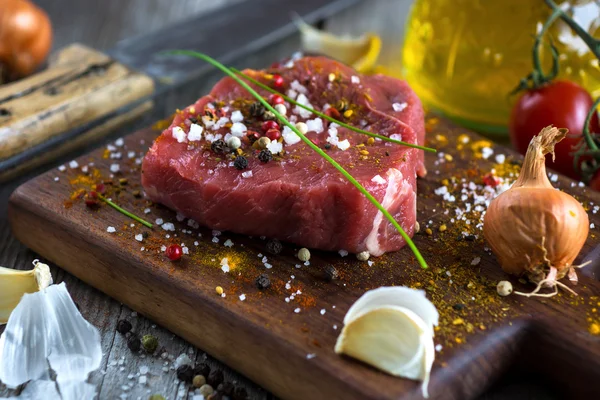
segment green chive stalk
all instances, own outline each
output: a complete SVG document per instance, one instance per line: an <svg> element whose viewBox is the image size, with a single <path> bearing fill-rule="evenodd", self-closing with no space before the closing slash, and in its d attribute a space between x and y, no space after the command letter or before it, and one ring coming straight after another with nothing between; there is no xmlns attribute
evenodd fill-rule
<svg viewBox="0 0 600 400"><path fill-rule="evenodd" d="M124 209L119 206L115 203L110 200L99 194L98 193L98 198L121 213L138 222L149 228L153 228L152 224L139 217Z"/></svg>
<svg viewBox="0 0 600 400"><path fill-rule="evenodd" d="M253 96L267 109L277 116L278 119L300 137L301 140L333 166L367 198L393 225L405 240L417 259L423 269L427 269L427 265L423 257L412 240L389 212L349 173L338 163L312 142L282 115L278 112L261 96L256 91L240 78L231 70L216 60L202 53L188 50L175 50L167 52L169 54L191 56L202 60L217 68L233 79Z"/></svg>
<svg viewBox="0 0 600 400"><path fill-rule="evenodd" d="M240 71L234 68L231 68L232 71L241 76L255 85L271 93L279 95L288 102L313 113L322 118L358 133L360 133L374 138L378 138L384 141L419 149L430 152L436 152L435 149L410 143L393 139L388 137L364 130L355 127L335 119L325 114L297 102L284 94L273 89L256 80Z"/></svg>

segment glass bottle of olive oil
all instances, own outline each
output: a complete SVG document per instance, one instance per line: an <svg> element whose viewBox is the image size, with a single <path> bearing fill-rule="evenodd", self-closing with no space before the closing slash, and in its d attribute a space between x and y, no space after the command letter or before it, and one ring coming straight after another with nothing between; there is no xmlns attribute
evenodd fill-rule
<svg viewBox="0 0 600 400"><path fill-rule="evenodd" d="M550 9L543 0L415 0L407 22L402 61L403 75L426 104L467 126L487 134L505 136L510 110L517 97L508 95L532 69L532 48L535 36L550 14ZM600 70L598 61L583 42L561 21L556 21L548 32L560 53L560 78L572 80L586 87L594 97L600 96ZM591 0L560 2L579 24L597 38L600 33L600 6ZM546 43L541 52L543 65L549 70L552 60Z"/></svg>

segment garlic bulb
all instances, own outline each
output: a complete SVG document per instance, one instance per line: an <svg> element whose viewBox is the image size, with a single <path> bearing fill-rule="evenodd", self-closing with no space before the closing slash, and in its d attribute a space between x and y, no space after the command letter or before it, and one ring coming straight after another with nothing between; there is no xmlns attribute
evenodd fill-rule
<svg viewBox="0 0 600 400"><path fill-rule="evenodd" d="M552 187L546 173L545 162L545 154L554 153L554 146L566 136L567 131L550 126L545 128L536 136L530 142L519 177L510 189L501 194L491 202L485 215L483 230L484 235L505 272L516 275L527 275L529 279L536 283L550 279L552 283L568 274L576 281L576 274L573 268L573 262L586 241L589 230L588 216L579 201L568 194Z"/></svg>
<svg viewBox="0 0 600 400"><path fill-rule="evenodd" d="M90 373L100 367L102 356L99 331L84 319L78 310L66 289L65 283L57 285L52 285L38 292L24 295L10 317L5 330L0 339L0 381L10 388L14 388L30 380L50 380L50 367L56 375L56 381L63 400L90 398L94 397L95 387L86 382Z"/></svg>
<svg viewBox="0 0 600 400"><path fill-rule="evenodd" d="M435 307L425 296L425 292L405 287L383 287L366 292L348 311L344 319L344 327L336 343L335 352L339 354L345 354L369 364L391 375L423 381L422 388L424 397L428 397L427 388L431 369L435 355L433 339L433 326L438 324L439 315Z"/></svg>
<svg viewBox="0 0 600 400"><path fill-rule="evenodd" d="M8 268L0 267L0 325L6 324L12 311L17 305L25 293L32 293L45 288L52 284L52 277L48 265L42 263L34 259L34 269L27 271L17 270Z"/></svg>
<svg viewBox="0 0 600 400"><path fill-rule="evenodd" d="M323 54L351 66L359 72L364 73L369 73L375 68L375 64L381 50L381 41L380 37L374 34L366 34L355 38L337 36L330 33L319 30L304 22L298 17L294 20L300 32L302 48L304 52Z"/></svg>

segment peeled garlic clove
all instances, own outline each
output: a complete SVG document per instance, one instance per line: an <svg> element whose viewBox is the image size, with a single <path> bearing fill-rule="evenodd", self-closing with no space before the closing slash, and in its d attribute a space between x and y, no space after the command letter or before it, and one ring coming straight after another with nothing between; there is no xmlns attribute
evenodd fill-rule
<svg viewBox="0 0 600 400"><path fill-rule="evenodd" d="M299 18L295 18L295 22L300 31L301 37L302 49L306 52L321 53L351 66L361 73L365 73L369 72L374 68L381 49L381 40L377 35L371 34L366 34L359 37L341 37L317 29L306 23Z"/></svg>
<svg viewBox="0 0 600 400"><path fill-rule="evenodd" d="M368 291L359 298L351 307L348 311L344 319L345 326L361 315L371 310L385 306L396 306L405 308L412 311L423 321L431 336L433 336L433 326L438 326L439 314L436 308L426 297L424 291L414 289L406 287L399 286L397 287L382 287Z"/></svg>
<svg viewBox="0 0 600 400"><path fill-rule="evenodd" d="M430 330L423 320L415 313L407 308L396 306L385 306L378 308L371 308L350 321L343 329L336 343L335 352L339 354L344 354L362 361L392 375L412 379L423 381L423 396L428 397L427 388L430 372L434 357L434 349L433 340Z"/></svg>
<svg viewBox="0 0 600 400"><path fill-rule="evenodd" d="M52 284L52 277L48 265L35 260L34 263L34 269L28 271L24 271L0 267L0 325L6 324L11 313L20 301L22 297L25 293L33 293L39 290L42 290Z"/></svg>

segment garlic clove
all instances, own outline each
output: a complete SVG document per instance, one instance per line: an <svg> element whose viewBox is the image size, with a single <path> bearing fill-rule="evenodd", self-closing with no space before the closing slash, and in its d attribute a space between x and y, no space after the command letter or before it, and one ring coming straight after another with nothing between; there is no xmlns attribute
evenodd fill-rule
<svg viewBox="0 0 600 400"><path fill-rule="evenodd" d="M345 326L361 315L373 309L385 306L396 306L405 308L410 310L423 320L432 337L433 335L433 326L438 326L439 314L436 308L426 297L424 291L414 289L406 287L399 286L397 287L382 287L368 291L359 298L349 309L344 319Z"/></svg>
<svg viewBox="0 0 600 400"><path fill-rule="evenodd" d="M338 36L317 29L303 21L298 17L295 22L300 32L302 48L304 52L323 54L349 65L350 65L359 72L364 73L372 72L375 67L381 48L381 41L380 37L374 34L365 34L359 37L348 37Z"/></svg>
<svg viewBox="0 0 600 400"><path fill-rule="evenodd" d="M433 339L428 326L417 314L406 308L393 305L376 308L371 308L354 318L345 325L336 343L335 350L336 354L344 354L362 361L392 375L417 380L423 380L422 388L424 397L428 397L427 388L431 369L434 358L434 350Z"/></svg>
<svg viewBox="0 0 600 400"><path fill-rule="evenodd" d="M25 293L33 293L39 290L42 290L52 284L52 277L48 265L35 260L34 263L34 269L27 271L17 270L8 268L0 267L0 325L6 324L11 313L18 304Z"/></svg>

